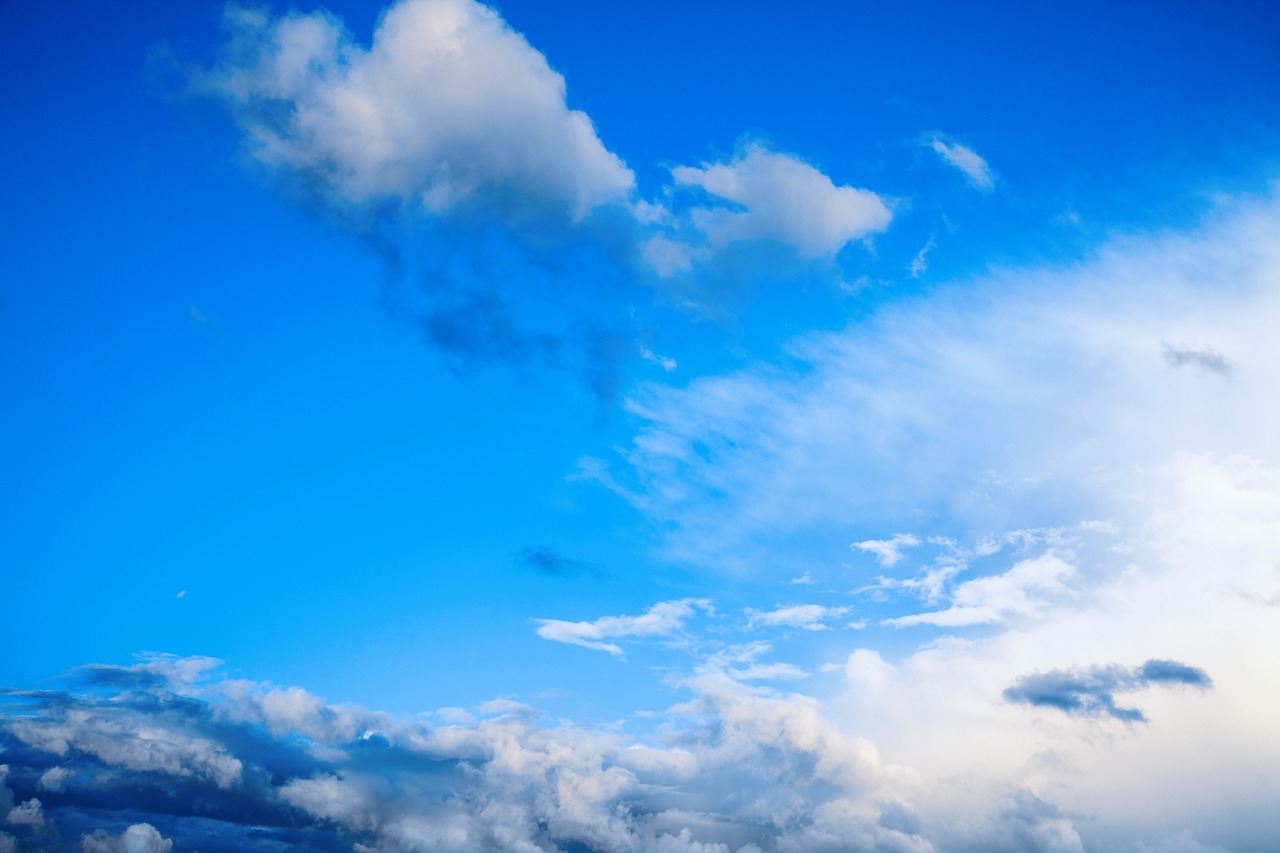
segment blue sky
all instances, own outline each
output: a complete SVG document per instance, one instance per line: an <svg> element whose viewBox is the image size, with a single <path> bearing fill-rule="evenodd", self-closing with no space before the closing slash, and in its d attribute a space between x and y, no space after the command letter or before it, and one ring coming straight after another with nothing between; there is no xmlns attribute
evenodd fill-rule
<svg viewBox="0 0 1280 853"><path fill-rule="evenodd" d="M0 664L0 849L723 851L851 850L1264 851L1275 836L1280 740L1264 709L1277 701L1280 493L1276 321L1280 316L1280 11L1272 4L1054 4L474 3L462 0L279 6L11 1L0 6L5 227L0 233L0 571L10 652Z"/></svg>

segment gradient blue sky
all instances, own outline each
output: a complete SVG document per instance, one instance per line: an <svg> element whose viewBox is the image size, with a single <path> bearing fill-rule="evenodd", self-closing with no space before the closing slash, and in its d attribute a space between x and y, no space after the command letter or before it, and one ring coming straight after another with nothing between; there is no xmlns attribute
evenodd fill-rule
<svg viewBox="0 0 1280 853"><path fill-rule="evenodd" d="M0 662L0 684L22 692L1 708L0 849L121 849L127 826L141 849L248 849L260 826L321 827L281 842L314 849L639 850L917 850L1262 851L1279 834L1280 734L1262 709L1280 699L1276 602L1280 592L1280 344L1280 7L1273 3L740 3L338 2L319 7L11 1L0 4L4 226L0 233L0 598L10 651ZM544 782L562 751L632 782L579 781L599 795L568 805L492 779L504 742L547 754ZM393 753L482 768L438 789L520 812L436 814L391 758L376 773L354 745L376 730ZM158 713L172 730L173 762L128 757ZM823 777L823 760L847 754L859 782ZM192 820L174 802L241 796ZM238 766L192 763L196 739ZM108 794L116 783L151 792L125 808ZM73 707L98 720L71 736Z"/></svg>

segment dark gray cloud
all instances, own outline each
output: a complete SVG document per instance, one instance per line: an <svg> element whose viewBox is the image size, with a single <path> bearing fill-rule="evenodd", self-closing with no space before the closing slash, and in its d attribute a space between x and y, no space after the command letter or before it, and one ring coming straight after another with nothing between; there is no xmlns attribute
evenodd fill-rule
<svg viewBox="0 0 1280 853"><path fill-rule="evenodd" d="M1147 718L1140 709L1118 705L1115 694L1138 691L1153 685L1186 685L1202 689L1209 689L1213 683L1204 670L1174 661L1153 659L1136 668L1128 668L1115 664L1068 670L1055 670L1023 676L1002 693L1007 701L1057 709L1068 714L1109 717L1126 722L1146 722Z"/></svg>

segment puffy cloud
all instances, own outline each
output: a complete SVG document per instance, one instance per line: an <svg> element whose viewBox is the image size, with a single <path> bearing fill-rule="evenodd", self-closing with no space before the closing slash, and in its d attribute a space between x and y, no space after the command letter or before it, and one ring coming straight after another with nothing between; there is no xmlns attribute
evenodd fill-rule
<svg viewBox="0 0 1280 853"><path fill-rule="evenodd" d="M41 827L45 824L41 800L33 798L15 806L8 811L5 819L7 823L17 826Z"/></svg>
<svg viewBox="0 0 1280 853"><path fill-rule="evenodd" d="M958 143L948 143L935 136L928 145L943 161L962 172L975 187L984 190L990 190L994 185L994 177L986 161L971 149Z"/></svg>
<svg viewBox="0 0 1280 853"><path fill-rule="evenodd" d="M273 19L258 11L232 7L225 18L233 36L221 63L204 77L203 83L227 102L249 138L256 159L293 174L337 202L364 205L390 199L436 215L471 203L492 207L534 202L558 206L578 219L603 203L625 199L633 184L632 172L599 140L588 116L567 106L565 80L490 8L470 0L402 0L384 13L368 48L355 42L336 19L322 12Z"/></svg>
<svg viewBox="0 0 1280 853"><path fill-rule="evenodd" d="M1002 693L1007 701L1057 709L1068 714L1103 715L1127 722L1147 722L1146 717L1140 709L1120 707L1115 702L1114 693L1136 691L1151 685L1183 684L1207 690L1213 682L1203 670L1173 661L1163 660L1149 660L1139 668L1129 669L1116 665L1090 667L1084 670L1055 670L1023 676Z"/></svg>
<svg viewBox="0 0 1280 853"><path fill-rule="evenodd" d="M83 843L83 853L171 853L174 847L172 840L164 838L151 824L142 823L129 826L118 837L114 837L102 830L97 830L91 835L85 837Z"/></svg>
<svg viewBox="0 0 1280 853"><path fill-rule="evenodd" d="M573 622L550 619L536 619L538 636L546 639L605 651L618 656L623 656L622 648L606 639L663 636L669 636L681 630L698 609L709 610L712 606L706 599L681 599L657 603L639 616L605 616L590 622Z"/></svg>
<svg viewBox="0 0 1280 853"><path fill-rule="evenodd" d="M45 717L19 717L8 720L6 728L11 735L33 748L61 757L80 752L94 756L104 762L143 772L152 771L178 776L196 776L210 780L224 788L239 780L242 764L213 739L192 734L179 725L170 725L164 716L125 711L117 712L103 707L53 707Z"/></svg>
<svg viewBox="0 0 1280 853"><path fill-rule="evenodd" d="M57 792L61 791L67 779L71 777L71 772L67 769L63 767L52 767L40 776L38 787L42 790L53 792Z"/></svg>
<svg viewBox="0 0 1280 853"><path fill-rule="evenodd" d="M893 215L881 198L869 190L835 184L829 176L792 155L776 152L758 143L749 145L731 161L673 168L672 175L676 188L701 190L706 201L695 203L684 212L674 237L659 235L649 240L642 251L650 266L662 277L691 271L697 263L707 261L737 243L773 242L787 246L805 261L832 260L849 242L886 229Z"/></svg>

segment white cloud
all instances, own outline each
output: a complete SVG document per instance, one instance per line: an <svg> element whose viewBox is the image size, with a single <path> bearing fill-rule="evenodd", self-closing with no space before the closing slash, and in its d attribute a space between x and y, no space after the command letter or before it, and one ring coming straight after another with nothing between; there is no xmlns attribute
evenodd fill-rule
<svg viewBox="0 0 1280 853"><path fill-rule="evenodd" d="M935 136L930 143L931 149L948 164L964 173L973 185L984 190L990 190L994 185L994 178L986 161L971 149L958 143L948 143Z"/></svg>
<svg viewBox="0 0 1280 853"><path fill-rule="evenodd" d="M7 731L30 747L62 757L78 751L95 756L104 762L143 772L153 771L181 777L197 776L211 780L220 787L227 788L240 779L242 764L215 740L167 725L163 719L152 719L137 715L121 715L73 707L46 718L20 717L9 720ZM135 736L141 730L143 736Z"/></svg>
<svg viewBox="0 0 1280 853"><path fill-rule="evenodd" d="M746 608L749 628L768 627L793 627L812 631L828 629L827 621L847 614L853 608L847 607L831 607L814 604L807 605L777 606L773 611L762 611L751 608Z"/></svg>
<svg viewBox="0 0 1280 853"><path fill-rule="evenodd" d="M1041 611L1052 598L1068 591L1065 582L1075 574L1075 568L1056 555L1045 554L1016 564L1004 573L975 579L959 584L949 597L954 605L944 610L915 614L887 619L886 624L902 627L925 624L947 627L974 625L1004 621L1018 617L1031 616Z"/></svg>
<svg viewBox="0 0 1280 853"><path fill-rule="evenodd" d="M71 777L72 772L63 767L53 767L41 775L38 781L38 787L42 790L53 792L58 792L62 790L67 779Z"/></svg>
<svg viewBox="0 0 1280 853"><path fill-rule="evenodd" d="M681 599L657 603L640 616L605 616L590 622L573 622L550 619L536 619L538 636L550 640L578 645L607 652L619 656L624 655L621 647L605 640L612 639L661 636L669 636L681 630L698 609L709 610L712 606L706 599Z"/></svg>
<svg viewBox="0 0 1280 853"><path fill-rule="evenodd" d="M890 568L896 565L902 560L902 548L919 546L920 540L913 534L895 534L890 540L868 540L852 543L851 547L866 552L874 554L878 563L883 567Z"/></svg>
<svg viewBox="0 0 1280 853"><path fill-rule="evenodd" d="M32 798L15 806L8 811L5 819L7 823L17 826L41 827L45 824L41 800Z"/></svg>
<svg viewBox="0 0 1280 853"><path fill-rule="evenodd" d="M916 254L909 265L908 271L911 278L917 278L927 271L928 267L927 255L936 247L936 238L931 236L925 244Z"/></svg>
<svg viewBox="0 0 1280 853"><path fill-rule="evenodd" d="M633 477L616 468L610 473L615 490L671 529L668 556L739 571L766 564L792 575L804 564L791 560L786 538L807 530L833 536L852 523L873 529L933 518L976 531L1040 526L1068 506L1080 512L1070 520L1106 519L1116 507L1104 481L1132 465L1160 464L1179 450L1237 452L1275 459L1280 405L1269 366L1280 362L1273 318L1280 315L1280 296L1274 284L1280 265L1280 200L1268 199L1225 206L1194 231L1116 241L1088 261L1063 267L996 271L982 280L935 290L926 298L902 300L844 332L803 337L789 348L800 369L761 365L676 386L645 383L626 402L643 425L623 454ZM1167 341L1196 341L1194 352L1230 352L1234 372L1171 369L1164 354Z"/></svg>
<svg viewBox="0 0 1280 853"><path fill-rule="evenodd" d="M834 183L827 175L792 155L772 151L760 144L749 145L732 161L672 168L672 177L677 189L699 188L709 196L710 203L695 203L682 214L672 236L656 235L643 246L642 253L647 263L662 277L686 273L735 244L769 241L786 245L805 261L832 260L849 242L886 229L893 215L882 199L871 191Z"/></svg>
<svg viewBox="0 0 1280 853"><path fill-rule="evenodd" d="M626 200L633 184L633 173L601 143L587 115L567 107L565 81L529 43L488 7L468 0L402 0L384 13L369 48L355 42L337 20L323 12L272 19L259 12L232 8L226 17L234 37L221 64L206 75L204 85L222 95L244 127L254 156L262 162L315 181L332 200L360 205L392 198L436 214L473 202L503 206L530 199L560 207L577 219L604 203Z"/></svg>
<svg viewBox="0 0 1280 853"><path fill-rule="evenodd" d="M83 853L171 853L174 847L172 840L163 837L152 825L146 823L132 824L118 836L113 836L100 829L83 839Z"/></svg>

